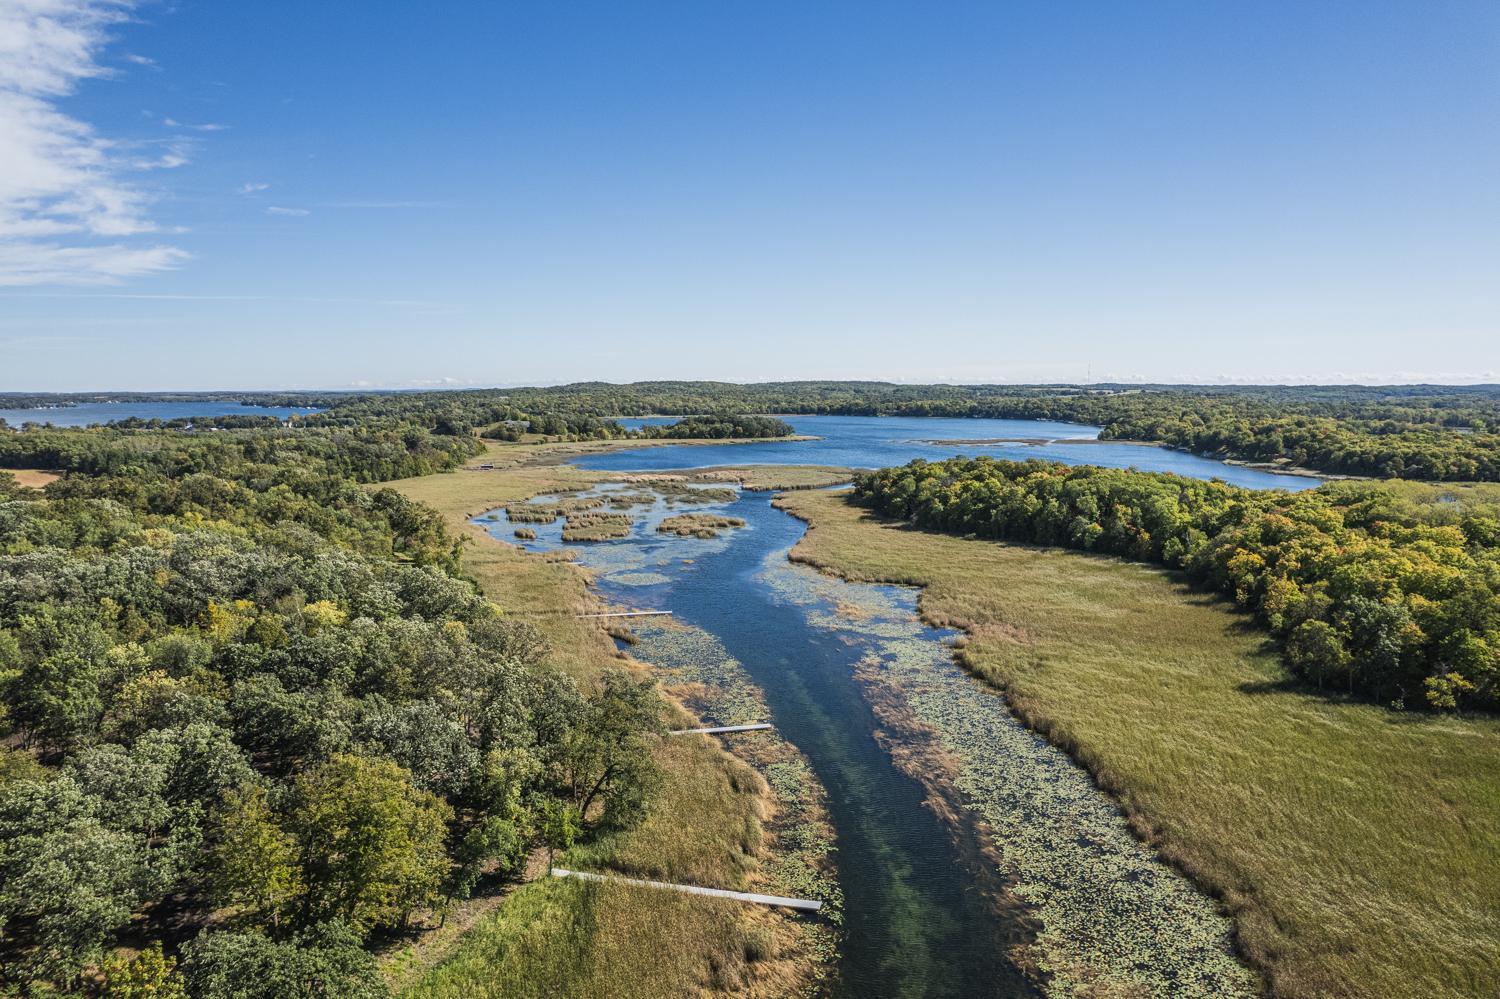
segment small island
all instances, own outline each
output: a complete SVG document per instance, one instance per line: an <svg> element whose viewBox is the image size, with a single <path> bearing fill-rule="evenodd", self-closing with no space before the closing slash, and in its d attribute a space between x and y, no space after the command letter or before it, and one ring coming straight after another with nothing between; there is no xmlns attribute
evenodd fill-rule
<svg viewBox="0 0 1500 999"><path fill-rule="evenodd" d="M663 520L657 529L659 533L673 534L682 537L693 537L705 539L718 537L722 530L744 527L747 523L743 518L703 513L692 513L672 516Z"/></svg>

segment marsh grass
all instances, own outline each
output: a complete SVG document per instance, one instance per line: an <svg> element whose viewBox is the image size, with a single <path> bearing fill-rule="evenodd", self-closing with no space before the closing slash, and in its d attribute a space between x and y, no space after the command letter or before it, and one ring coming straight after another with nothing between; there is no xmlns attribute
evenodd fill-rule
<svg viewBox="0 0 1500 999"><path fill-rule="evenodd" d="M652 997L686 995L786 996L798 994L815 980L826 939L796 917L715 899L651 890L544 878L521 887L453 943L445 956L401 993L408 997ZM509 443L488 448L498 472L459 472L400 481L389 484L443 512L452 529L467 539L464 570L496 605L537 625L548 638L547 662L588 685L605 669L633 665L595 621L577 620L576 613L600 608L587 588L588 574L575 566L498 542L468 518L531 497L587 489L602 476L551 463L549 448ZM628 832L596 836L574 849L558 863L727 887L767 882L782 853L770 853L760 831L777 821L778 799L752 769L709 739L662 739L656 756L665 778L644 824ZM692 718L675 708L682 723Z"/></svg>
<svg viewBox="0 0 1500 999"><path fill-rule="evenodd" d="M1227 905L1244 954L1265 973L1273 994L1293 996L1492 996L1500 971L1500 723L1494 719L1421 716L1325 698L1292 682L1251 622L1161 571L1111 559L931 534L876 519L836 493L798 493L780 498L779 505L814 525L792 556L857 579L923 585L920 608L930 622L969 629L960 657L970 670L1002 689L1023 719L1078 758L1121 803L1137 831Z"/></svg>
<svg viewBox="0 0 1500 999"><path fill-rule="evenodd" d="M658 532L680 536L707 539L718 537L722 530L744 527L747 523L744 519L737 517L704 513L690 513L667 517L657 527Z"/></svg>
<svg viewBox="0 0 1500 999"><path fill-rule="evenodd" d="M624 538L630 535L633 521L628 515L613 513L584 512L567 514L561 537L563 542L588 542Z"/></svg>

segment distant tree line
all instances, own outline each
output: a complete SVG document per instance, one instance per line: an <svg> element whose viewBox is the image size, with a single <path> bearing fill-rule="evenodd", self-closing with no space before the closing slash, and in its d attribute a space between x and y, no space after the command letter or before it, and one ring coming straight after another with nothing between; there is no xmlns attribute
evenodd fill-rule
<svg viewBox="0 0 1500 999"><path fill-rule="evenodd" d="M747 385L706 382L643 382L624 385L585 383L558 387L300 400L332 403L333 409L309 421L396 415L418 408L447 413L457 423L484 428L504 420L542 420L547 432L588 437L627 435L613 421L620 416L764 413L1037 419L1099 425L1103 439L1150 441L1217 457L1290 464L1331 473L1441 481L1500 481L1500 386L1291 387L1007 386L900 385L872 382L796 382ZM498 433L519 436L514 424Z"/></svg>
<svg viewBox="0 0 1500 999"><path fill-rule="evenodd" d="M516 441L530 433L570 440L778 438L793 435L793 428L784 421L771 417L730 414L686 417L671 424L646 426L629 430L613 419L566 413L546 413L533 416L517 409L499 422L483 429L480 434L483 438Z"/></svg>
<svg viewBox="0 0 1500 999"><path fill-rule="evenodd" d="M1290 668L1311 684L1414 707L1500 709L1500 509L1495 505L1417 504L1379 487L1342 483L1296 493L1256 491L1164 474L982 458L907 465L864 474L856 480L855 496L880 513L932 529L1113 554L1179 569L1255 613L1280 641Z"/></svg>
<svg viewBox="0 0 1500 999"><path fill-rule="evenodd" d="M761 439L778 438L792 435L795 430L786 422L774 417L735 415L690 416L669 425L646 426L639 432L646 438L677 439L727 439L732 438Z"/></svg>
<svg viewBox="0 0 1500 999"><path fill-rule="evenodd" d="M264 405L321 406L327 411L298 419L299 426L352 427L387 420L418 423L433 432L514 440L529 432L576 440L668 435L652 430L627 432L616 419L653 414L728 417L748 413L1043 419L1098 425L1104 439L1150 441L1216 457L1290 464L1331 473L1441 481L1500 481L1500 386L1236 386L898 385L893 383L821 381L752 384L665 381L624 384L586 383L553 387L426 393L209 394L203 399L232 399ZM256 417L240 416L197 421L199 428L247 428ZM180 401L192 396L146 396ZM75 399L55 396L16 399Z"/></svg>

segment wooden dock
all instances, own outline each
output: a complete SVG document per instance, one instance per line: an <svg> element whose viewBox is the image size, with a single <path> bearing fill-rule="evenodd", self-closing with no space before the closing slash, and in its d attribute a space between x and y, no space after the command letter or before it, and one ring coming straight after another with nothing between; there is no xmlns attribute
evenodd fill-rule
<svg viewBox="0 0 1500 999"><path fill-rule="evenodd" d="M669 731L669 735L700 734L711 735L766 730L773 729L773 725L769 723L757 723L752 724L715 727L695 728Z"/></svg>
<svg viewBox="0 0 1500 999"><path fill-rule="evenodd" d="M670 890L693 894L724 898L740 901L815 913L822 909L822 901L740 892L616 876L574 871L553 867L551 871L552 876Z"/></svg>
<svg viewBox="0 0 1500 999"><path fill-rule="evenodd" d="M604 613L590 613L577 615L579 619L598 618L613 618L655 616L670 616L673 612L669 610L653 610L647 611L612 612Z"/></svg>

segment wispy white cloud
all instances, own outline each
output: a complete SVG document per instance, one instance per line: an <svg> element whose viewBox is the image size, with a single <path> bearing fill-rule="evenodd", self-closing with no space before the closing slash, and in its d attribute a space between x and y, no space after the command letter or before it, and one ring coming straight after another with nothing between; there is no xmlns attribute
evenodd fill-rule
<svg viewBox="0 0 1500 999"><path fill-rule="evenodd" d="M439 201L405 200L394 200L390 201L350 201L325 203L322 207L337 209L415 209L447 207L447 203Z"/></svg>
<svg viewBox="0 0 1500 999"><path fill-rule="evenodd" d="M188 255L169 245L140 245L138 238L158 231L147 212L149 198L127 178L129 171L170 168L186 162L186 145L173 143L153 155L141 155L130 146L101 137L87 124L60 111L55 102L70 93L81 80L109 73L97 60L112 27L127 16L133 0L5 0L0 5L0 284L111 284L176 266Z"/></svg>
<svg viewBox="0 0 1500 999"><path fill-rule="evenodd" d="M121 57L126 61L139 66L150 68L157 68L157 64L155 60L149 57L143 55L132 53L126 53Z"/></svg>
<svg viewBox="0 0 1500 999"><path fill-rule="evenodd" d="M243 195L248 195L264 191L270 188L271 184L262 182L248 182L241 185L237 192Z"/></svg>
<svg viewBox="0 0 1500 999"><path fill-rule="evenodd" d="M271 215L293 217L305 217L312 213L307 209L290 207L274 206L270 206L266 209L266 213Z"/></svg>
<svg viewBox="0 0 1500 999"><path fill-rule="evenodd" d="M162 124L171 128L179 128L203 132L213 132L227 130L229 126L218 123L187 124L170 117L163 117Z"/></svg>
<svg viewBox="0 0 1500 999"><path fill-rule="evenodd" d="M0 285L9 286L47 284L118 284L125 280L174 267L186 257L182 250L170 246L135 247L118 244L87 246L68 246L49 242L0 240Z"/></svg>

